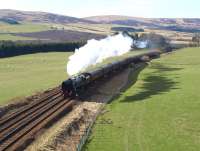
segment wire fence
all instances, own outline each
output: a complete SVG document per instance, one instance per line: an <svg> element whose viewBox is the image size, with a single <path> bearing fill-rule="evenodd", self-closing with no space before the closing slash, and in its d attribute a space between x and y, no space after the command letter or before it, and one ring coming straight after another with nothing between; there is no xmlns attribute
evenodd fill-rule
<svg viewBox="0 0 200 151"><path fill-rule="evenodd" d="M81 151L87 140L89 136L93 126L98 116L102 110L104 108L105 104L102 104L101 106L92 118L88 120L88 124L86 129L85 129L84 133L81 138L78 145L77 144L77 149L75 150L80 151Z"/></svg>

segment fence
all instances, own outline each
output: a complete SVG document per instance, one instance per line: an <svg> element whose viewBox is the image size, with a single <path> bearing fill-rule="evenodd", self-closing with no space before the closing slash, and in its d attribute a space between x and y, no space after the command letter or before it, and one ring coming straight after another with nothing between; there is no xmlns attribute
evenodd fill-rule
<svg viewBox="0 0 200 151"><path fill-rule="evenodd" d="M75 150L80 151L82 150L82 148L86 142L87 138L88 138L94 124L98 116L102 110L104 108L105 104L102 104L101 106L95 114L94 116L93 114L93 116L89 122L88 121L89 124L84 132L84 133L81 138L78 145L77 144L77 149Z"/></svg>

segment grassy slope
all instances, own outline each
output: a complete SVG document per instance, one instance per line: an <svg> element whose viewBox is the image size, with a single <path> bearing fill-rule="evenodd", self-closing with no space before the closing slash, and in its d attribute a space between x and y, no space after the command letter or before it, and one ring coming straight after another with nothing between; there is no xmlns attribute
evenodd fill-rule
<svg viewBox="0 0 200 151"><path fill-rule="evenodd" d="M12 41L21 40L33 40L33 38L17 36L10 34L13 33L19 33L23 32L21 33L32 32L37 32L41 31L50 30L50 25L44 24L39 24L27 23L23 23L15 25L6 24L1 22L0 23L0 40L14 40Z"/></svg>
<svg viewBox="0 0 200 151"><path fill-rule="evenodd" d="M139 76L136 84L131 87L118 98L106 107L107 112L99 117L94 127L93 132L87 145L85 150L91 151L95 150L96 151L128 151L133 150L168 151L172 150L181 151L189 151L193 150L195 151L200 149L200 104L199 100L200 96L199 89L200 91L200 48L187 48L174 53L170 55L164 56L160 59L153 61L151 65L142 71Z"/></svg>
<svg viewBox="0 0 200 151"><path fill-rule="evenodd" d="M0 59L0 105L10 102L8 100L18 96L24 96L31 95L34 91L44 90L54 86L57 86L63 80L67 78L65 67L66 67L66 61L68 57L71 53L68 52L64 53L43 53L28 55L21 56L3 59Z"/></svg>
<svg viewBox="0 0 200 151"><path fill-rule="evenodd" d="M3 33L17 33L24 32L22 33L27 32L37 32L41 31L48 30L50 29L50 25L42 24L25 23L23 23L15 25L0 23L0 32Z"/></svg>

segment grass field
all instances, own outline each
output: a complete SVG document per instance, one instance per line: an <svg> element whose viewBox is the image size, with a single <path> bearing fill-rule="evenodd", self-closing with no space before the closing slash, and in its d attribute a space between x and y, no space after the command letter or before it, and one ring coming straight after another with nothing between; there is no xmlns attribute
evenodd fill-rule
<svg viewBox="0 0 200 151"><path fill-rule="evenodd" d="M11 102L13 98L21 97L30 95L34 92L35 92L48 89L48 88L56 86L61 83L61 81L67 78L66 69L66 63L68 56L72 53L67 52L63 53L43 53L28 55L21 56L3 59L0 59L0 105L2 105Z"/></svg>
<svg viewBox="0 0 200 151"><path fill-rule="evenodd" d="M44 24L37 24L29 23L25 23L21 22L23 23L14 25L10 24L0 23L0 33L19 33L24 32L22 33L29 32L37 32L41 31L50 30L50 25Z"/></svg>
<svg viewBox="0 0 200 151"><path fill-rule="evenodd" d="M140 73L136 83L124 92L115 100L106 106L105 110L108 111L99 117L93 129L93 132L85 148L86 151L147 151L195 151L200 150L200 92L199 94L200 86L200 48L186 48L178 51L154 61ZM133 76L132 79L137 78Z"/></svg>
<svg viewBox="0 0 200 151"><path fill-rule="evenodd" d="M12 33L21 33L34 32L38 32L43 31L50 30L50 25L46 24L40 24L26 23L16 24L17 25L8 24L0 22L0 40L11 40L15 41L18 40L34 40L34 38L25 37L12 35Z"/></svg>

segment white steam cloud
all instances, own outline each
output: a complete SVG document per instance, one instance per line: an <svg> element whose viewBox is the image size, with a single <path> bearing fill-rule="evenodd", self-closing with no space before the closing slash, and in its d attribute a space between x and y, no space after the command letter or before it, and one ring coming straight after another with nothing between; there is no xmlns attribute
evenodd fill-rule
<svg viewBox="0 0 200 151"><path fill-rule="evenodd" d="M147 48L148 44L148 41L141 41L137 40L139 41L136 40L133 42L136 47L141 49L146 48Z"/></svg>
<svg viewBox="0 0 200 151"><path fill-rule="evenodd" d="M67 72L69 75L73 75L76 74L85 69L91 65L94 65L101 62L105 59L110 57L119 56L128 52L131 50L131 47L133 43L133 39L128 36L123 34L117 34L119 35L109 36L106 38L101 40L97 40L93 39L92 40L88 40L87 44L80 48L75 50L75 52L73 55L69 57L69 60L67 64Z"/></svg>

